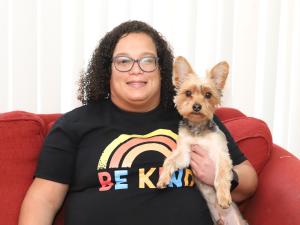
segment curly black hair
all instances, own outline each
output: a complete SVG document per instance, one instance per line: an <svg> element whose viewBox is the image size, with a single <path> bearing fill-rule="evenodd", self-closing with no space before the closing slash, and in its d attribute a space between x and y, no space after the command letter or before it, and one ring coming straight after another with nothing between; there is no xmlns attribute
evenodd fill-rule
<svg viewBox="0 0 300 225"><path fill-rule="evenodd" d="M174 109L173 97L175 92L172 83L172 68L174 56L171 48L168 43L161 34L149 25L143 22L133 20L135 21L129 21L122 23L109 32L101 39L99 45L95 50L89 63L86 72L82 73L79 81L78 98L84 105L95 102L101 99L107 98L109 96L110 90L111 66L113 53L120 38L129 33L144 33L150 36L153 40L155 44L159 61L159 66L161 78L161 97L160 102L163 108L167 110L171 110Z"/></svg>

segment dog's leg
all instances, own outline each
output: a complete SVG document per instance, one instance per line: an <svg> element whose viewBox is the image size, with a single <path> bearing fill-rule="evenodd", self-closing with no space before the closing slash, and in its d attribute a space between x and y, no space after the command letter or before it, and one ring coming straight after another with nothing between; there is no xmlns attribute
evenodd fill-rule
<svg viewBox="0 0 300 225"><path fill-rule="evenodd" d="M232 203L229 208L225 209L221 208L217 202L216 193L213 187L210 186L202 183L198 180L195 181L207 203L209 209L212 217L212 219L215 225L248 225L247 221L244 220L238 208L235 204L236 203Z"/></svg>
<svg viewBox="0 0 300 225"><path fill-rule="evenodd" d="M217 200L220 207L224 209L228 208L232 202L230 190L231 185L232 173L231 168L232 170L232 162L228 153L229 152L221 151L218 160L216 168L216 174L214 184L216 190Z"/></svg>
<svg viewBox="0 0 300 225"><path fill-rule="evenodd" d="M215 225L224 225L224 220L221 212L217 202L216 193L214 189L214 187L207 185L196 179L195 181L198 187L206 201L213 221Z"/></svg>
<svg viewBox="0 0 300 225"><path fill-rule="evenodd" d="M157 185L158 188L164 188L169 184L172 174L179 169L187 168L190 162L190 149L189 151L190 146L187 143L178 141L176 150L174 150L170 156L165 159L162 170Z"/></svg>
<svg viewBox="0 0 300 225"><path fill-rule="evenodd" d="M223 216L225 224L226 225L248 225L248 222L245 220L243 218L236 204L232 203L228 209L223 210Z"/></svg>

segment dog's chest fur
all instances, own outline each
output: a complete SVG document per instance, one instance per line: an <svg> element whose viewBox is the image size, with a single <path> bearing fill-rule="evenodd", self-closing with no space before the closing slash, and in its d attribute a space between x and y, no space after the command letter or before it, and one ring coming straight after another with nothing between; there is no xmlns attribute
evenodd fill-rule
<svg viewBox="0 0 300 225"><path fill-rule="evenodd" d="M198 145L202 148L207 151L211 159L215 162L217 162L219 156L222 151L228 152L226 138L222 131L218 127L214 122L210 121L206 121L205 123L199 124L191 123L186 120L182 120L179 127L179 131L180 145L184 145L179 149L185 149L189 153L190 146L194 144Z"/></svg>

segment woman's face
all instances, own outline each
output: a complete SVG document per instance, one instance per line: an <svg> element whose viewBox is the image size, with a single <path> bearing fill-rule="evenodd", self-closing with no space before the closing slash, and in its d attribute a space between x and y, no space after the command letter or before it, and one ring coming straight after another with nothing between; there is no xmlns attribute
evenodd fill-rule
<svg viewBox="0 0 300 225"><path fill-rule="evenodd" d="M141 69L149 71L152 70L153 61L157 56L156 47L151 37L144 33L131 33L120 38L115 48L113 55L114 62L111 69L112 73L110 82L111 98L114 104L124 110L134 112L146 112L151 110L158 106L160 101L160 88L161 84L160 79L160 73L157 61L157 67L151 72L145 72ZM142 69L139 66L136 61L130 71L125 72L120 72L119 70L123 71L127 69L130 62L128 62L128 58L136 60L144 58L140 64L142 64Z"/></svg>

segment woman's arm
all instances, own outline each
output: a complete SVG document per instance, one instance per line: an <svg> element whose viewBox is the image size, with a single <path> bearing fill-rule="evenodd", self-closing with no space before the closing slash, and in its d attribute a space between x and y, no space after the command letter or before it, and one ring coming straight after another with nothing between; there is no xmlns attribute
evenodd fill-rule
<svg viewBox="0 0 300 225"><path fill-rule="evenodd" d="M22 205L19 217L19 225L51 225L55 216L57 212L60 208L63 202L69 187L67 184L58 183L56 182L39 178L35 178L32 184L28 190L24 199Z"/></svg>
<svg viewBox="0 0 300 225"><path fill-rule="evenodd" d="M238 202L240 202L248 198L252 195L253 195L257 187L258 181L257 175L255 170L251 164L248 160L245 161L235 166L234 167L234 171L238 174L239 184L231 193L233 201Z"/></svg>

